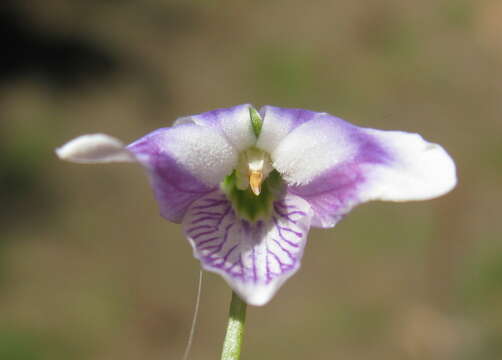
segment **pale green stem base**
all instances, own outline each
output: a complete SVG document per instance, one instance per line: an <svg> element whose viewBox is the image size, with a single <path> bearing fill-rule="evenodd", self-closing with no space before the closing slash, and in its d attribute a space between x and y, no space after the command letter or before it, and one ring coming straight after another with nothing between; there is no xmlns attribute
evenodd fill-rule
<svg viewBox="0 0 502 360"><path fill-rule="evenodd" d="M247 304L240 299L238 295L232 292L232 298L229 313L229 319L222 353L221 360L239 360L240 358L241 347L243 339Z"/></svg>

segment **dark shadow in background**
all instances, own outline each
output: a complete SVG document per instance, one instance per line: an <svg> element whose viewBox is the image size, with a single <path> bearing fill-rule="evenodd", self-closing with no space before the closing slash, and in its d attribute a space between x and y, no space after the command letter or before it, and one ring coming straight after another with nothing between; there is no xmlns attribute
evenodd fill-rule
<svg viewBox="0 0 502 360"><path fill-rule="evenodd" d="M0 44L1 48L0 65L0 84L8 82L21 77L37 77L55 87L69 90L83 85L87 82L105 79L116 72L119 66L118 61L114 56L90 41L76 35L68 35L53 33L35 26L29 17L20 10L13 1L3 0L0 4Z"/></svg>
<svg viewBox="0 0 502 360"><path fill-rule="evenodd" d="M42 83L63 94L73 90L80 90L88 84L107 81L121 69L117 58L91 41L77 35L65 35L35 26L29 14L24 13L14 1L0 0L0 86L9 87L11 83L19 79L27 79ZM43 217L55 203L50 198L54 195L44 178L43 163L48 155L45 148L40 149L42 141L41 136L34 134L26 134L37 140L32 143L24 144L14 141L15 145L3 138L6 134L2 129L2 123L12 119L3 119L0 123L0 195L1 202L0 213L0 224L4 229L26 222L29 216ZM10 143L11 147L5 148L6 143ZM19 214L23 215L21 220Z"/></svg>

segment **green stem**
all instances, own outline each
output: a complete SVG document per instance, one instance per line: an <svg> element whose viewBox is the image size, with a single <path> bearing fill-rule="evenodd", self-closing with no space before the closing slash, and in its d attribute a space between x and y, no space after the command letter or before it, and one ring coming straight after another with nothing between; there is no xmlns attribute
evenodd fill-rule
<svg viewBox="0 0 502 360"><path fill-rule="evenodd" d="M232 298L229 313L229 319L227 327L227 330L223 346L221 360L239 360L240 356L242 342L243 340L245 319L246 315L246 303L240 299L238 295L232 292Z"/></svg>

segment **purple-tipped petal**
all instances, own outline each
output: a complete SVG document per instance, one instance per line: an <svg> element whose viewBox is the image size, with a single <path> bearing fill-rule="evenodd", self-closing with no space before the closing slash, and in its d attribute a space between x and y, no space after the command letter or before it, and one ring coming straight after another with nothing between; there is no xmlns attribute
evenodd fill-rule
<svg viewBox="0 0 502 360"><path fill-rule="evenodd" d="M274 167L279 171L288 185L288 191L302 197L309 202L314 212L311 226L332 227L349 211L357 204L372 200L404 201L430 199L444 194L452 189L456 183L455 165L449 155L438 145L429 143L416 134L360 128L328 114L307 112L296 109L283 109L267 106L264 116L263 130L257 145L270 149ZM267 133L277 128L282 137Z"/></svg>
<svg viewBox="0 0 502 360"><path fill-rule="evenodd" d="M243 104L234 107L217 109L199 114L180 118L175 123L175 125L189 123L194 123L201 126L212 127L223 135L238 151L242 151L252 146L256 143L256 137L254 133L250 119L250 104Z"/></svg>
<svg viewBox="0 0 502 360"><path fill-rule="evenodd" d="M363 129L365 133L388 154L387 161L375 164L364 164L362 168L367 178L366 186L361 190L361 195L371 200L405 201L416 200L428 200L442 195L452 190L456 185L457 181L455 164L450 156L440 145L428 142L417 134L395 131L386 131L370 129Z"/></svg>
<svg viewBox="0 0 502 360"><path fill-rule="evenodd" d="M181 221L189 205L195 200L217 188L226 175L230 174L237 162L238 152L219 132L209 127L200 126L192 123L186 123L169 128L159 129L147 135L128 146L128 150L135 155L139 162L145 166L149 172L158 203L159 203L161 215L170 221L177 222Z"/></svg>
<svg viewBox="0 0 502 360"><path fill-rule="evenodd" d="M203 268L221 275L236 292L249 304L258 306L267 303L283 283L299 269L309 229L312 212L308 203L299 197L289 194L274 203L273 213L269 219L252 223L238 218L232 208L231 204L221 192L215 191L194 202L190 207L183 221L184 231L194 250L194 256L200 260Z"/></svg>

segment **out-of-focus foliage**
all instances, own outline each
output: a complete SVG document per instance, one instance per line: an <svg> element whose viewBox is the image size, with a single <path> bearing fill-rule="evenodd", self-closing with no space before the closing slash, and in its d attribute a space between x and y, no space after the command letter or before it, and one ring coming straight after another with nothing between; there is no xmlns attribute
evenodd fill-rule
<svg viewBox="0 0 502 360"><path fill-rule="evenodd" d="M79 0L3 1L0 6L1 48L0 75L0 358L21 360L56 359L175 359L181 356L190 325L198 268L180 228L161 219L146 179L140 167L122 165L86 167L57 162L52 149L81 133L105 132L129 142L154 129L171 124L179 116L247 102L327 111L362 126L418 132L445 146L458 163L459 188L443 198L428 202L399 204L374 203L361 206L331 231L312 231L301 271L286 284L269 306L250 309L243 359L260 359L496 359L502 357L502 223L499 218L502 201L502 40L502 3L497 0L364 1L184 1L168 0L116 1ZM207 274L204 281L200 318L193 349L193 359L218 359L230 293L220 277Z"/></svg>

